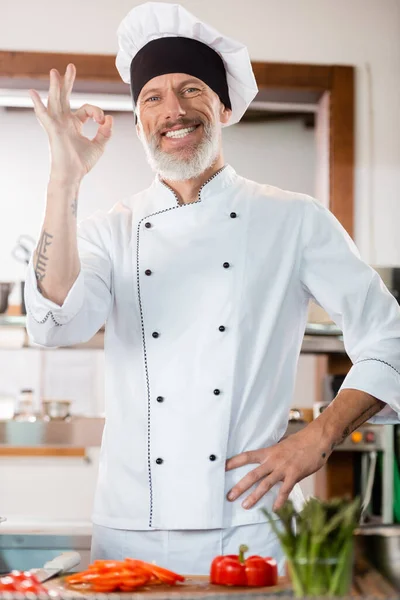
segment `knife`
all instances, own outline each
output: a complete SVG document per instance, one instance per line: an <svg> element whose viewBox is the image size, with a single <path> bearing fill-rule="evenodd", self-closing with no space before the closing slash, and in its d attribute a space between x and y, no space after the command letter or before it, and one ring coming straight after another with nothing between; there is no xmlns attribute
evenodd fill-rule
<svg viewBox="0 0 400 600"><path fill-rule="evenodd" d="M44 582L60 574L70 570L80 564L81 558L79 553L74 551L68 551L45 563L43 567L39 569L32 569L31 572L37 577L40 582Z"/></svg>

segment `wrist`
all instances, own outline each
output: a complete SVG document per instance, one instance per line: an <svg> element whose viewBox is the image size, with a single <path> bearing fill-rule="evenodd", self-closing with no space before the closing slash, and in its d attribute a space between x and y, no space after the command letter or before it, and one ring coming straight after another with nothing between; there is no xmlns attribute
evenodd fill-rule
<svg viewBox="0 0 400 600"><path fill-rule="evenodd" d="M310 442L321 455L325 455L324 458L330 454L337 443L340 436L339 431L340 431L331 420L323 417L324 413L322 413L318 418L311 422L297 434L304 436L305 440Z"/></svg>
<svg viewBox="0 0 400 600"><path fill-rule="evenodd" d="M76 177L55 175L51 174L48 183L48 191L50 192L63 190L64 191L70 191L74 194L77 194L81 184L82 178Z"/></svg>
<svg viewBox="0 0 400 600"><path fill-rule="evenodd" d="M59 172L51 171L48 184L50 186L55 186L69 188L79 188L83 178L83 175Z"/></svg>

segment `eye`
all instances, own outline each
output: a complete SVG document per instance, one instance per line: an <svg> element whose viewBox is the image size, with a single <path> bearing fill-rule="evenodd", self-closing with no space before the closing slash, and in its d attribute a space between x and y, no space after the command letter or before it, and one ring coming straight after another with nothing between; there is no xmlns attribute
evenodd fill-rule
<svg viewBox="0 0 400 600"><path fill-rule="evenodd" d="M200 91L199 89L194 87L189 87L191 88L186 88L184 91L184 93L191 93Z"/></svg>
<svg viewBox="0 0 400 600"><path fill-rule="evenodd" d="M146 103L155 101L160 99L160 97L156 96L152 96L148 98L145 101Z"/></svg>

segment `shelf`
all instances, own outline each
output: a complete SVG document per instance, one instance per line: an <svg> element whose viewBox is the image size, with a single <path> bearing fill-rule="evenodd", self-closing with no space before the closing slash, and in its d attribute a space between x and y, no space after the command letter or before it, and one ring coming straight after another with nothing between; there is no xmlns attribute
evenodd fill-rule
<svg viewBox="0 0 400 600"><path fill-rule="evenodd" d="M16 315L18 316L4 314L0 314L0 327L25 327L26 323L26 316L24 315Z"/></svg>
<svg viewBox="0 0 400 600"><path fill-rule="evenodd" d="M104 417L73 417L68 420L55 420L47 421L39 419L33 422L27 422L12 420L0 421L0 456L4 456L8 453L15 450L25 456L32 452L32 448L39 448L38 453L54 455L65 455L65 450L72 449L76 452L75 456L81 456L83 448L100 447L104 426Z"/></svg>
<svg viewBox="0 0 400 600"><path fill-rule="evenodd" d="M334 323L307 323L303 342L301 352L309 354L331 354L329 353L341 354L345 353L342 332ZM21 316L0 315L0 348L9 349L32 348L47 350L29 341L27 334L22 342L11 343L11 338L8 346L7 337L7 330L25 328L26 322L26 316L20 315ZM101 328L97 334L89 341L81 344L65 347L65 349L98 349L100 350L104 348L104 328ZM3 326L5 335L1 337L1 329Z"/></svg>
<svg viewBox="0 0 400 600"><path fill-rule="evenodd" d="M43 447L39 446L25 447L11 446L13 447L0 447L0 457L3 458L15 457L19 458L24 457L63 457L86 458L86 449L77 447Z"/></svg>

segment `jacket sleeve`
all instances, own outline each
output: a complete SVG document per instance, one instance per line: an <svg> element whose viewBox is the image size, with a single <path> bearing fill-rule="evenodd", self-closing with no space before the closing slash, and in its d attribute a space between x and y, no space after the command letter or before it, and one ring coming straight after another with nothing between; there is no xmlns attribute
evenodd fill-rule
<svg viewBox="0 0 400 600"><path fill-rule="evenodd" d="M302 231L303 240L301 267L300 271L302 284L307 295L312 298L325 309L335 323L342 329L345 349L353 364L340 389L355 389L363 391L385 402L387 406L370 421L388 423L398 423L400 416L400 308L396 300L384 285L380 277L371 267L361 260L357 249L350 237L332 213L312 198L307 198L304 205L305 209Z"/></svg>
<svg viewBox="0 0 400 600"><path fill-rule="evenodd" d="M38 289L32 259L28 267L25 286L25 301L27 312L27 329L30 339L37 344L50 347L67 346L85 342L92 338L107 319L112 303L112 263L110 255L111 237L106 215L96 214L90 218L80 223L78 227L78 247L81 269L62 306L60 306L43 296Z"/></svg>

